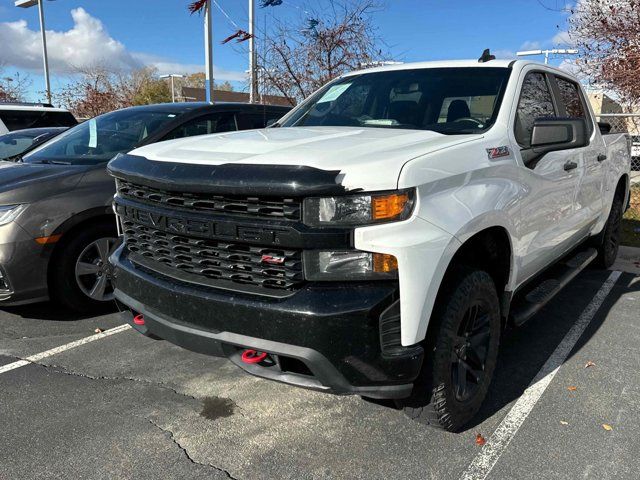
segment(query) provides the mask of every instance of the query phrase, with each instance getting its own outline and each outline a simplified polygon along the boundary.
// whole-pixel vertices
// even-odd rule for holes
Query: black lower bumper
[[[116,268],[116,298],[135,312],[144,314],[145,326],[134,324],[132,312],[123,312],[124,319],[143,334],[159,337],[193,351],[227,358],[245,370],[255,375],[299,386],[339,394],[357,394],[374,398],[403,398],[410,394],[422,365],[423,350],[420,346],[394,349],[392,353],[383,353],[380,338],[380,316],[395,300],[398,285],[392,283],[310,284],[286,298],[273,298],[215,289],[178,281],[136,268],[128,259],[124,248],[120,248],[112,259]],[[241,359],[242,352],[248,348],[268,353],[270,361],[257,364],[246,364]]]

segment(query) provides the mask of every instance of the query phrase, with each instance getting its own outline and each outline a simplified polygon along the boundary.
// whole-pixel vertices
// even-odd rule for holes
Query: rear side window
[[[586,118],[585,111],[579,93],[578,86],[574,83],[561,78],[556,78],[557,83],[561,96],[561,98],[567,112],[567,116],[577,118]]]
[[[557,113],[554,106],[553,98],[544,74],[537,72],[528,73],[524,80],[517,109],[515,123],[515,134],[517,142],[524,148],[530,148],[531,138],[534,122],[540,118],[545,118],[556,117]]]
[[[186,122],[172,131],[162,139],[167,140],[202,135],[232,131],[237,130],[237,125],[234,113],[215,113],[198,117]]]
[[[53,127],[68,127],[77,125],[77,121],[70,112],[31,111],[13,110],[6,111],[0,110],[0,118],[3,122],[9,131],[32,128]]]

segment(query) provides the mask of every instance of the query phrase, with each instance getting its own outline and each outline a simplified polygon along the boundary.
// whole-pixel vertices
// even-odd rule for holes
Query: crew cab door
[[[578,222],[583,234],[587,235],[592,226],[600,217],[603,207],[604,170],[603,166],[606,161],[606,147],[601,135],[597,132],[597,128],[580,88],[574,81],[558,75],[550,75],[551,84],[554,90],[561,116],[569,118],[584,119],[588,128],[589,144],[582,148],[576,149],[575,153],[579,154],[582,167],[582,173],[577,191],[575,208]]]
[[[576,149],[550,152],[533,161],[527,160],[527,154],[531,149],[531,137],[535,121],[542,118],[554,118],[560,116],[560,110],[549,75],[541,71],[530,71],[523,77],[513,124],[515,140],[520,148],[514,153],[521,163],[520,173],[522,183],[526,189],[524,197],[520,203],[519,216],[516,228],[519,254],[518,283],[521,283],[555,261],[574,245],[579,234],[582,214],[576,204],[578,189],[584,170],[581,152]]]

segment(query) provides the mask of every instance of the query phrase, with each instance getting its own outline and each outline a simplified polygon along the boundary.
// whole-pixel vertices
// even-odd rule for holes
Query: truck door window
[[[539,72],[532,72],[526,75],[524,80],[516,113],[515,126],[515,134],[517,143],[525,149],[530,148],[531,138],[534,123],[537,119],[542,118],[556,117],[557,115],[553,102],[553,98],[544,74]]]
[[[577,85],[565,79],[556,77],[557,84],[561,95],[561,99],[565,107],[566,111],[568,117],[577,118],[586,118],[584,107],[582,103]]]
[[[237,129],[234,113],[215,113],[198,117],[186,122],[175,129],[165,136],[162,140],[167,140],[215,133],[219,133],[238,130]]]
[[[587,109],[580,93],[580,88],[575,82],[559,77],[555,77],[556,82],[560,95],[560,99],[565,108],[566,116],[572,118],[580,118],[585,119],[589,134],[591,134],[593,129],[592,123],[587,115]]]

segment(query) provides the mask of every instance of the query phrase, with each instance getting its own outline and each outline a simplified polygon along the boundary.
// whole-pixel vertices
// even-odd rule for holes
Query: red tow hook
[[[244,363],[251,364],[256,364],[261,362],[266,359],[267,353],[263,352],[259,352],[255,350],[251,349],[246,349],[248,350],[243,351],[241,358]]]
[[[144,316],[143,314],[139,314],[135,316],[134,315],[133,322],[134,324],[142,326],[145,325],[145,321]]]

